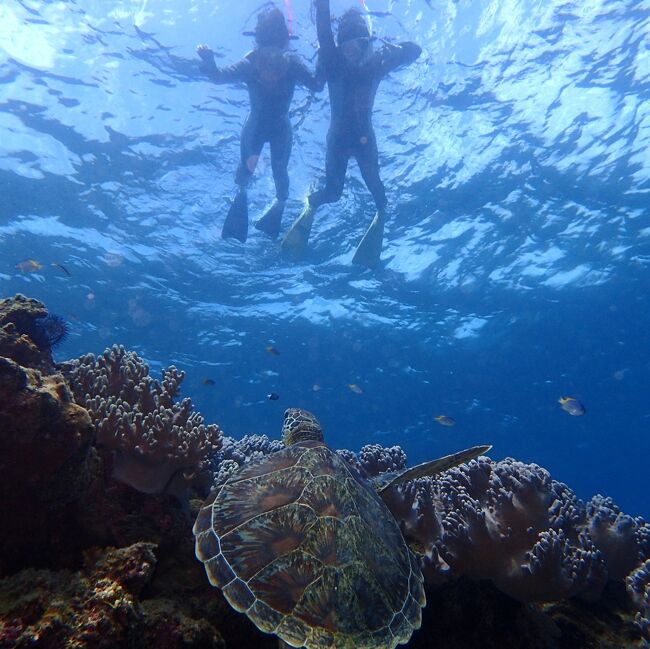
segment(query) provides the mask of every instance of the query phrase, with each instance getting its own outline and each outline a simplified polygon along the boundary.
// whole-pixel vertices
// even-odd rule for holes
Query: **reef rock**
[[[51,351],[51,345],[44,344],[42,323],[48,318],[48,312],[44,304],[36,300],[18,294],[14,297],[0,300],[0,356],[11,359],[23,367],[39,369],[47,373],[53,372],[54,367]]]
[[[73,647],[80,649],[125,649],[135,647],[162,647],[166,649],[223,648],[224,644],[216,630],[205,620],[192,620],[172,608],[149,603],[146,607],[139,602],[143,589],[150,581],[157,562],[154,552],[156,546],[149,543],[138,543],[122,549],[108,548],[86,552],[84,569],[79,572],[38,570],[30,569],[0,581],[0,647],[54,649]]]
[[[91,447],[95,433],[88,413],[74,402],[62,375],[45,376],[38,370],[22,367],[16,361],[0,356],[0,519],[3,525],[0,540],[0,574],[10,566],[14,569],[24,564],[28,554],[27,565],[33,565],[30,560],[42,554],[43,561],[57,547],[66,545],[79,533],[72,530],[77,511],[78,500],[87,490],[93,471]]]

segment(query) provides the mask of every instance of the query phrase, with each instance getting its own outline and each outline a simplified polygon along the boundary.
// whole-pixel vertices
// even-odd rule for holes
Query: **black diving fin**
[[[255,228],[270,236],[271,238],[276,239],[279,234],[281,225],[281,221],[285,205],[285,201],[276,200],[273,204],[259,220],[255,224]]]
[[[223,225],[221,234],[222,238],[235,238],[242,242],[246,242],[248,231],[248,210],[247,195],[245,190],[239,190],[236,195],[231,205]]]

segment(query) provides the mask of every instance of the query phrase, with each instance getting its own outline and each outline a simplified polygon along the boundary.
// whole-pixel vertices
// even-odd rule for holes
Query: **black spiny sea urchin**
[[[64,319],[60,316],[55,314],[49,314],[42,317],[34,319],[25,332],[34,343],[41,350],[52,348],[61,343],[66,337],[68,333],[68,326]]]

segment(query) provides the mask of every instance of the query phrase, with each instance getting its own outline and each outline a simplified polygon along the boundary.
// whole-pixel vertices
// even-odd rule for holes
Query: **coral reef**
[[[188,399],[175,403],[183,374],[171,366],[157,382],[142,359],[120,347],[55,366],[50,351],[63,329],[55,317],[50,331],[47,311],[41,303],[18,295],[0,304],[0,649],[27,647],[57,649],[61,647],[141,649],[272,649],[278,640],[261,632],[229,606],[219,591],[210,586],[195,555],[191,527],[209,482],[224,480],[242,465],[281,448],[281,442],[260,434],[237,440],[223,436],[218,426],[205,424]],[[439,475],[389,489],[385,498],[420,558],[429,585],[423,625],[408,646],[447,649],[633,649],[650,642],[650,527],[641,519],[623,514],[610,499],[597,495],[585,505],[567,486],[552,479],[543,468],[509,459],[497,462],[482,458]],[[355,453],[341,449],[340,454],[365,477],[406,467],[406,456],[400,448],[369,445]],[[179,501],[175,485],[185,492]]]
[[[423,573],[432,584],[463,576],[478,580],[490,580],[503,592],[522,601],[553,601],[577,595],[594,599],[600,595],[608,579],[606,560],[589,535],[586,507],[567,486],[552,480],[548,472],[536,465],[527,465],[511,459],[495,462],[483,457],[438,476],[419,480],[388,490],[384,498],[394,515],[402,522],[405,535],[421,548]]]
[[[81,649],[117,649],[138,646],[180,648],[210,648],[225,647],[216,629],[204,620],[192,620],[163,602],[140,603],[141,592],[151,580],[157,563],[154,543],[137,543],[125,548],[96,549],[85,553],[85,565],[83,571],[54,573],[47,570],[26,570],[0,582],[0,647],[59,649],[63,647],[77,647]]]
[[[629,574],[626,580],[627,589],[638,607],[639,611],[636,617],[636,622],[649,646],[650,644],[650,559],[645,561]]]
[[[587,504],[586,514],[588,519],[587,532],[597,548],[601,551],[606,562],[609,579],[621,581],[642,561],[650,557],[650,526],[639,517],[633,517],[621,512],[611,498],[596,495]]]
[[[63,547],[69,547],[78,535],[73,524],[79,514],[80,500],[90,489],[95,469],[91,445],[94,438],[93,428],[87,412],[74,402],[62,375],[43,376],[40,371],[22,367],[9,358],[0,357],[0,518],[3,532],[0,536],[0,574],[9,566],[21,565],[28,560],[28,555],[45,560],[48,555],[57,555]]]
[[[128,352],[121,346],[115,346],[99,357],[89,354],[60,366],[73,389],[75,400],[87,409],[96,427],[98,444],[112,452],[114,477],[144,493],[177,492],[186,484],[200,478],[210,467],[209,457],[222,446],[222,432],[216,424],[205,425],[203,417],[193,410],[191,399],[186,398],[178,403],[173,402],[185,374],[173,366],[164,371],[160,382],[150,377],[148,365],[133,352]]]
[[[0,300],[0,357],[10,358],[21,366],[40,370],[46,373],[53,373],[54,367],[51,352],[51,346],[43,333],[43,327],[38,325],[47,322],[50,317],[44,304],[36,300],[18,294],[14,297]]]
[[[346,449],[337,450],[338,454],[342,457],[364,477],[373,477],[386,472],[400,471],[406,468],[407,464],[407,457],[403,450],[399,446],[383,447],[378,444],[370,444],[362,447],[358,454]]]

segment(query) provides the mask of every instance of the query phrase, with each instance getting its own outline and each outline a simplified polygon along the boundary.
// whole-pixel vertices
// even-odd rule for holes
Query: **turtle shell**
[[[293,647],[352,649],[389,649],[406,642],[421,623],[421,609],[425,603],[422,573],[408,547],[394,518],[372,488],[323,442],[300,442],[242,467],[206,501],[195,521],[196,555],[204,564],[211,584],[220,588],[231,605],[248,616],[263,632],[274,633]]]

